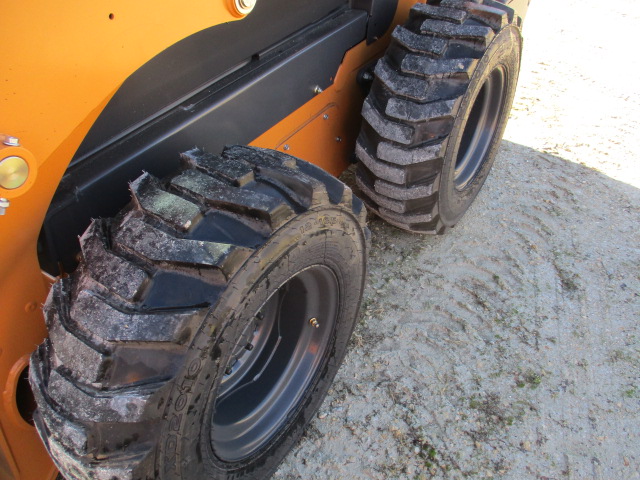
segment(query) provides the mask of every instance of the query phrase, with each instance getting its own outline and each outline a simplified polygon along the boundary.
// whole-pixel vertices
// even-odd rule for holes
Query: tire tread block
[[[408,188],[399,186],[392,183],[377,179],[374,185],[374,190],[378,193],[392,199],[405,201],[408,200],[425,199],[432,196],[435,191],[434,182],[436,181],[424,185],[420,185]]]
[[[132,300],[148,279],[146,272],[132,263],[125,260],[106,248],[107,238],[104,232],[105,226],[105,220],[93,220],[88,228],[80,238],[81,251],[85,260],[86,268],[92,278],[114,293],[127,300]]]
[[[421,33],[447,38],[466,39],[475,41],[487,47],[495,35],[492,28],[486,26],[472,25],[458,25],[444,21],[427,19],[423,21],[420,27]]]
[[[383,138],[402,144],[408,145],[412,142],[414,134],[414,128],[407,125],[403,125],[390,121],[382,116],[368,98],[363,105],[362,115],[365,121]]]
[[[161,188],[158,180],[154,177],[147,173],[145,173],[130,184],[130,188],[134,202],[141,210],[148,214],[158,218],[180,231],[184,231],[190,228],[192,224],[196,222],[201,213],[199,207],[193,203],[179,196],[166,191]]]
[[[446,147],[446,142],[442,141],[436,143],[424,146],[420,146],[408,149],[400,147],[388,142],[379,142],[377,148],[377,157],[382,160],[389,162],[393,162],[399,165],[404,166],[438,160],[442,161]],[[434,171],[434,174],[438,172]]]
[[[462,24],[466,20],[468,15],[466,11],[453,8],[438,7],[431,5],[419,3],[413,6],[410,11],[410,16],[413,18],[424,18],[448,21],[458,24]],[[444,1],[440,4],[443,5]]]
[[[253,170],[253,166],[239,158],[228,156],[221,156],[202,151],[201,149],[196,148],[181,154],[182,163],[188,168],[195,168],[214,177],[222,185],[226,184],[241,187],[254,180]]]
[[[262,220],[267,221],[272,228],[276,228],[286,221],[294,213],[291,209],[273,197],[249,190],[243,190],[226,185],[212,177],[194,169],[190,169],[185,171],[171,180],[171,185],[176,188],[193,194],[203,202],[211,206],[233,212],[242,215],[255,216]]]
[[[471,17],[484,22],[495,30],[499,30],[508,24],[512,23],[515,15],[515,11],[503,3],[495,0],[484,0],[480,3],[463,0],[443,0],[440,5],[453,8],[462,9],[470,13]]]
[[[178,344],[182,344],[189,340],[197,324],[202,320],[203,314],[202,309],[194,309],[183,311],[173,311],[146,313],[120,310],[109,304],[94,292],[83,288],[76,296],[70,310],[70,315],[81,330],[103,342],[166,342]],[[102,320],[96,323],[96,317]]]
[[[401,68],[404,73],[414,74],[424,76],[457,76],[469,80],[478,62],[475,58],[451,59],[441,59],[435,60],[421,55],[409,54],[403,58]]]
[[[424,104],[420,104],[403,99],[391,98],[387,103],[385,114],[389,117],[400,121],[419,122],[423,122],[444,117],[452,117],[457,100],[446,100]]]
[[[392,39],[403,47],[410,51],[415,52],[432,55],[442,55],[446,50],[448,44],[446,40],[441,38],[419,35],[402,26],[397,26],[392,33]]]
[[[414,100],[420,103],[456,98],[463,94],[467,83],[464,79],[454,78],[443,79],[442,76],[438,77],[424,77],[420,78],[401,74],[395,71],[389,64],[387,60],[383,58],[377,64],[374,70],[377,80],[382,83],[387,90],[393,94]]]
[[[374,201],[378,206],[395,212],[402,213],[406,212],[406,204],[402,201],[389,198],[376,192],[373,187],[366,181],[366,177],[358,173],[356,176],[356,182],[358,186],[365,195]]]
[[[406,183],[406,174],[405,170],[391,164],[378,160],[365,149],[361,142],[356,143],[356,154],[358,159],[376,176],[397,184],[402,184]]]
[[[206,267],[214,267],[223,271],[228,277],[243,263],[241,259],[246,259],[253,250],[226,243],[209,242],[175,237],[144,222],[139,216],[130,214],[124,219],[115,235],[114,242],[120,248],[142,256],[145,259],[155,263],[167,263],[189,265],[200,265]]]

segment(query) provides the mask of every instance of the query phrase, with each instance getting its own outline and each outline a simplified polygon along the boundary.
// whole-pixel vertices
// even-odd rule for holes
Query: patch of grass
[[[528,386],[532,389],[536,389],[542,382],[543,374],[532,370],[528,370],[522,373],[521,373],[516,376],[516,385],[519,389]]]

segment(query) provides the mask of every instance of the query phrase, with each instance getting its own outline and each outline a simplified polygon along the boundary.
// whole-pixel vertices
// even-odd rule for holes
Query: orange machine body
[[[20,146],[0,145],[0,161],[13,154],[24,158],[30,170],[25,185],[14,189],[0,188],[0,196],[11,203],[0,219],[0,399],[0,479],[52,480],[57,474],[34,428],[23,418],[17,399],[26,387],[25,374],[30,354],[47,334],[41,310],[52,279],[41,273],[37,252],[37,240],[47,209],[65,171],[87,133],[116,91],[130,75],[158,54],[177,42],[206,28],[227,22],[243,20],[230,0],[195,0],[187,5],[173,0],[162,2],[63,2],[52,4],[29,0],[4,4],[0,22],[0,40],[4,54],[0,69],[0,134],[16,137]],[[348,51],[330,87],[254,140],[253,145],[281,150],[316,164],[336,175],[344,170],[354,149],[363,95],[355,79],[360,69],[381,55],[388,41],[388,31],[385,37],[368,45],[365,41]],[[392,26],[404,20],[413,1],[400,0]]]

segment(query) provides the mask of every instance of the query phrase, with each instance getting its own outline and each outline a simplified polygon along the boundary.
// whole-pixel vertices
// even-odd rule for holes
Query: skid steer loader
[[[342,360],[357,316],[365,280],[368,242],[367,211],[410,232],[441,234],[456,224],[476,196],[491,168],[513,99],[522,50],[521,29],[529,0],[314,0],[223,0],[51,3],[33,0],[4,4],[0,24],[4,56],[0,75],[0,386],[0,478],[8,480],[75,479],[143,479],[268,478],[301,435],[323,399]],[[357,194],[336,178],[354,162]]]

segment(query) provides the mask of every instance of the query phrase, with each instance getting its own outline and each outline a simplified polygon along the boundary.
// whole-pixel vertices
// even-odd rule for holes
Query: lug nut
[[[310,325],[314,327],[315,328],[319,328],[320,326],[320,325],[317,319],[314,317],[309,320]]]
[[[0,215],[4,215],[6,211],[6,210],[10,205],[10,203],[8,199],[4,198],[0,198]]]
[[[7,146],[12,146],[16,147],[20,146],[19,139],[15,137],[9,135],[5,135],[3,140],[3,144]]]

